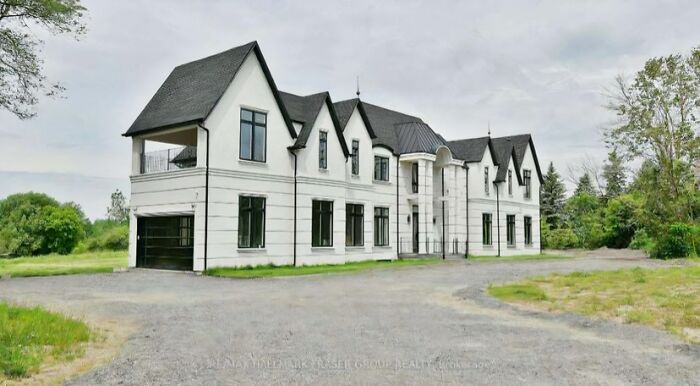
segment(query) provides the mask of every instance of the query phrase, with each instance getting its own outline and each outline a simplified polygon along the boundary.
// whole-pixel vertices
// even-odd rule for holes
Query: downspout
[[[397,260],[399,257],[400,244],[399,219],[399,155],[397,155],[396,164],[396,170],[397,174],[396,179],[396,244]]]
[[[441,245],[442,251],[442,259],[445,260],[445,196],[445,188],[444,177],[445,171],[444,166],[441,170],[441,182],[442,204],[442,238],[441,242],[442,246]]]
[[[469,167],[465,165],[465,177],[466,199],[465,219],[466,223],[466,240],[465,257],[468,258],[469,254],[469,197],[469,185],[468,181],[469,173]]]
[[[297,156],[296,151],[292,151],[294,158],[294,192],[293,227],[293,266],[297,266]]]
[[[498,251],[498,255],[496,256],[500,257],[501,255],[501,249],[500,228],[500,205],[499,192],[498,185],[499,184],[495,183],[494,184],[496,190],[497,200],[497,235]]]
[[[209,204],[209,165],[210,155],[209,157],[210,149],[210,133],[209,129],[205,127],[201,124],[197,125],[207,133],[206,146],[206,154],[205,177],[205,205],[204,240],[204,272],[208,271],[207,270],[208,254],[208,226]]]

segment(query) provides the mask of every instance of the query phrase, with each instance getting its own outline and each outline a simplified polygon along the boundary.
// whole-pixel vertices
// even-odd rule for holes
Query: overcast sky
[[[0,179],[0,197],[19,190],[40,189],[83,204],[92,218],[103,215],[111,184],[127,189],[130,166],[130,141],[120,136],[129,126],[174,66],[255,40],[259,42],[279,89],[304,95],[327,90],[336,101],[354,97],[355,77],[359,75],[363,100],[421,117],[448,139],[484,136],[490,120],[493,136],[521,133],[532,133],[543,169],[551,160],[562,173],[585,156],[603,159],[607,153],[601,141],[601,130],[615,118],[604,108],[606,88],[610,88],[617,74],[633,75],[649,57],[685,52],[700,44],[700,6],[697,1],[424,1],[220,1],[134,0],[126,1],[86,1],[88,32],[79,42],[67,37],[46,37],[44,46],[45,72],[51,81],[60,81],[67,89],[63,99],[43,99],[37,109],[38,117],[24,122],[0,110],[0,176],[12,174],[13,179]],[[106,192],[82,189],[75,178],[59,178],[47,185],[47,173],[65,173],[100,178]]]

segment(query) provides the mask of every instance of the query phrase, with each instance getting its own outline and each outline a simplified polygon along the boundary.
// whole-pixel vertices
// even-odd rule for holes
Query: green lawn
[[[478,256],[470,255],[467,259],[471,261],[519,261],[542,260],[572,259],[571,256],[558,255],[548,254],[536,254],[534,255],[524,255],[502,256]]]
[[[569,274],[558,274],[529,278],[519,282],[489,287],[488,292],[493,296],[508,302],[526,304],[549,311],[558,312],[569,312],[619,321],[627,323],[636,323],[666,330],[678,335],[691,342],[700,343],[700,264],[691,261],[689,266],[653,269],[634,268],[612,271],[576,272]]]
[[[16,307],[0,302],[0,384],[4,384],[3,379],[26,377],[37,371],[43,362],[69,361],[84,354],[84,343],[91,339],[91,332],[87,325],[79,321],[67,318],[60,315],[48,312],[40,308],[30,308]]]
[[[296,267],[290,266],[267,266],[253,267],[231,268],[214,268],[206,271],[206,275],[222,277],[249,278],[307,275],[327,273],[338,273],[355,272],[364,270],[380,268],[392,268],[408,266],[416,266],[442,263],[443,261],[437,258],[425,258],[421,259],[410,259],[387,261],[371,261],[355,262],[333,265],[322,265],[300,266]]]
[[[89,252],[80,254],[62,255],[50,255],[31,257],[9,258],[0,258],[0,277],[7,276],[18,277],[64,275],[86,273],[94,273],[111,272],[116,268],[123,268],[127,266],[127,252],[123,251],[111,252]]]

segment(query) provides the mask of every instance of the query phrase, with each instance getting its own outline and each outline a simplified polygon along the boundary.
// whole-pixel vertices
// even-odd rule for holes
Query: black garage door
[[[138,218],[137,229],[138,236],[137,249],[137,267],[177,270],[193,270],[193,246],[194,220],[193,216],[170,216],[168,217],[146,217]]]

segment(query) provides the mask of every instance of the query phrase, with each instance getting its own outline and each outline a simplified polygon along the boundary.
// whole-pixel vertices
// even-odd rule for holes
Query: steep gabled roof
[[[490,141],[494,144],[499,162],[500,163],[505,161],[506,165],[508,161],[507,158],[512,151],[518,170],[520,168],[524,160],[528,145],[531,149],[536,170],[540,183],[543,183],[543,178],[531,135],[527,134],[521,134],[523,135],[518,135],[494,138]]]
[[[483,158],[486,148],[489,143],[489,137],[480,137],[478,138],[474,138],[451,141],[449,142],[452,149],[456,156],[468,163],[471,162],[480,162]]]
[[[286,110],[282,103],[276,86],[257,42],[253,41],[247,44],[195,61],[178,66],[173,70],[155,94],[124,135],[131,136],[171,127],[202,122],[208,117],[231,83],[248,56],[251,52],[255,54],[267,79],[269,85],[280,109],[290,134],[292,138],[296,138],[296,133]]]
[[[371,127],[377,137],[373,139],[373,146],[382,146],[392,150],[394,154],[401,154],[399,147],[396,127],[400,124],[409,123],[424,123],[420,118],[412,116],[365,102],[361,100],[359,103],[364,109]]]
[[[295,149],[305,148],[306,144],[315,122],[324,104],[328,107],[331,118],[333,122],[335,131],[345,157],[349,157],[349,151],[345,142],[341,127],[335,109],[328,92],[324,92],[313,94],[306,96],[300,96],[286,92],[280,91],[281,98],[289,113],[292,120],[301,123],[302,127],[293,146],[290,148]]]
[[[339,122],[343,131],[344,131],[356,107],[370,136],[373,139],[378,138],[371,126],[363,105],[358,98],[351,99],[334,103]]]

